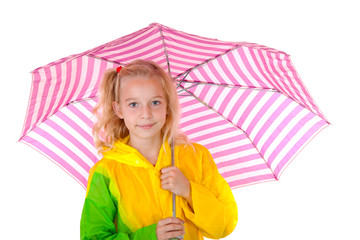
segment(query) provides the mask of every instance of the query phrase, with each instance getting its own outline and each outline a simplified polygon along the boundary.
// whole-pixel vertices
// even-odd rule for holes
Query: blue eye
[[[138,106],[139,105],[135,102],[131,103],[128,105],[132,108],[134,108]]]
[[[160,101],[156,101],[158,100],[154,101],[153,100],[152,105],[159,105],[160,103]]]

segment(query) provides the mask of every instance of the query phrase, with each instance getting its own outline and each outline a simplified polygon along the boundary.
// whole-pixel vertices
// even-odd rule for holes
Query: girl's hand
[[[168,190],[175,194],[179,196],[181,196],[189,200],[191,199],[191,189],[189,180],[185,177],[181,171],[181,170],[174,166],[170,167],[169,167],[161,169],[161,173],[162,173],[160,178],[161,180],[161,184],[163,189]]]
[[[175,238],[184,235],[185,231],[184,230],[185,228],[183,224],[185,223],[184,221],[178,218],[168,217],[170,218],[161,219],[158,223],[156,229],[156,235],[158,240],[167,240],[171,238]]]

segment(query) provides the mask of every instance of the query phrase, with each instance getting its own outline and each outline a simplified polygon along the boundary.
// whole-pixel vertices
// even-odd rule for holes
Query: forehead
[[[128,97],[132,95],[135,97],[143,97],[160,96],[164,97],[164,90],[160,79],[153,78],[139,77],[135,77],[131,78],[125,78],[121,80],[120,88],[121,98],[124,97]]]

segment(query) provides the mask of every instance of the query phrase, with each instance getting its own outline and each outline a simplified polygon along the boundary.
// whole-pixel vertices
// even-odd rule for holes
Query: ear
[[[123,114],[122,114],[120,105],[116,102],[113,102],[112,105],[113,109],[117,116],[121,119],[123,119]]]

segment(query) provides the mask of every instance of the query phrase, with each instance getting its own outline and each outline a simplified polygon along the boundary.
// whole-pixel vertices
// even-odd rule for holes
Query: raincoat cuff
[[[205,232],[211,231],[210,229],[214,228],[213,224],[216,223],[222,227],[225,223],[223,218],[224,214],[224,209],[214,194],[203,186],[194,182],[190,181],[191,186],[192,204],[192,209],[190,205],[185,199],[183,208],[184,212],[186,218],[195,224],[198,228],[203,230]]]

